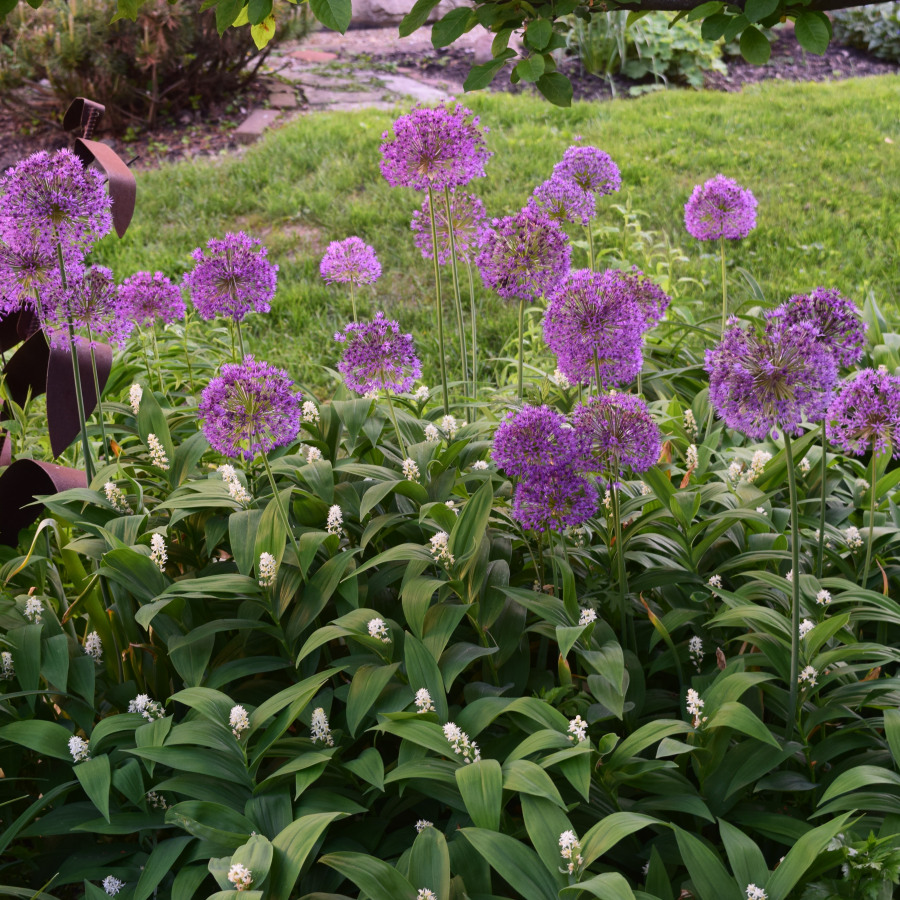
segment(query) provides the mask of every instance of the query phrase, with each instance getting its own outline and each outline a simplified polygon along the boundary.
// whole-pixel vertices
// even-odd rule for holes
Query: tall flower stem
[[[797,488],[791,439],[786,429],[784,433],[785,450],[791,512],[791,549],[792,567],[791,590],[791,644],[789,698],[786,735],[788,741],[792,739],[796,723],[799,688],[800,606],[800,539]]]
[[[292,531],[287,513],[282,504],[280,495],[277,488],[272,470],[266,453],[261,453],[270,485],[273,492],[273,498],[288,536],[292,542],[297,558],[298,571],[300,570],[301,579],[303,579],[303,574],[301,566],[301,555],[299,545]]]
[[[872,454],[870,492],[871,493],[869,513],[869,525],[866,552],[864,568],[863,569],[861,586],[865,587],[868,581],[869,569],[872,556],[872,547],[874,535],[874,528],[876,504],[876,455],[873,448]]]
[[[477,402],[478,382],[477,351],[477,316],[473,275],[471,264],[467,259],[466,264],[468,277],[472,344],[472,395],[473,402]]]
[[[166,393],[162,378],[162,367],[159,353],[157,340],[155,331],[155,327],[151,327],[150,331],[151,339],[151,344],[153,349],[157,373],[158,382],[161,394],[165,395]]]
[[[407,459],[407,452],[399,427],[391,397],[390,391],[386,390],[385,392],[388,405],[389,413],[395,432],[396,437],[398,442],[404,459]]]
[[[72,365],[77,407],[79,419],[82,449],[88,485],[93,480],[93,466],[88,435],[84,401],[75,338],[74,328],[71,318],[67,316],[67,328]],[[62,288],[64,292],[68,290],[68,286],[64,260],[61,243],[57,237],[57,254]]]
[[[622,599],[623,615],[624,613],[624,599],[628,591],[628,587],[621,524],[619,487],[614,483],[611,489],[612,511],[614,522],[618,569],[618,578],[620,594]]]
[[[349,281],[350,289],[350,294],[352,314],[352,318],[354,323],[358,322],[357,310],[355,300],[354,283],[352,279]]]
[[[594,270],[595,261],[593,237],[591,224],[589,224],[586,228],[588,238],[589,256],[589,269]]]
[[[92,332],[88,324],[88,332],[93,379],[97,401],[98,413],[100,424],[103,452],[104,457],[108,460],[110,451],[105,428],[104,416],[101,398],[101,389],[100,385]]]
[[[596,393],[598,397],[602,394],[602,385],[600,365],[597,351],[595,349],[593,354],[594,370],[596,385]]]
[[[821,479],[820,514],[819,521],[817,567],[816,574],[818,579],[822,579],[824,562],[825,527],[826,513],[826,478],[827,470],[826,449],[827,445],[826,430],[826,423],[824,418],[821,424],[821,465],[820,469]]]
[[[429,183],[428,192],[429,209],[433,252],[432,254],[436,289],[437,307],[439,356],[441,373],[443,409],[445,415],[449,415],[449,398],[443,328],[443,303],[439,264],[437,250],[437,232],[434,208],[433,191]]]
[[[725,243],[725,238],[721,236],[719,240],[720,246],[721,272],[722,284],[722,308],[721,333],[724,334],[727,320],[727,283],[726,266]]]
[[[184,319],[183,338],[185,357],[187,365],[190,386],[192,395],[195,393],[195,388],[193,380],[192,369],[188,344],[188,326],[189,320],[187,312]]]
[[[450,242],[451,260],[451,268],[456,308],[462,368],[463,382],[466,386],[467,393],[469,392],[468,383],[468,354],[463,317],[463,308],[461,296],[458,262],[451,212],[449,187],[444,187],[444,202],[448,234]],[[437,246],[433,244],[433,252],[437,253]]]
[[[524,391],[524,320],[525,300],[520,298],[518,316],[518,369],[517,394],[519,402],[523,401]]]
[[[240,355],[240,360],[238,361],[243,361],[245,354],[244,344],[243,339],[241,326],[241,322],[237,320],[236,325],[236,330]]]

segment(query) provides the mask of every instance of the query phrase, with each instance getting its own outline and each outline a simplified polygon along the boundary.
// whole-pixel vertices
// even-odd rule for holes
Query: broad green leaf
[[[452,758],[454,754],[439,725],[425,721],[420,717],[412,718],[406,717],[387,721],[380,724],[373,730],[386,732],[397,736],[412,743],[429,749],[441,756]]]
[[[487,87],[496,75],[503,67],[507,60],[515,56],[515,51],[508,48],[489,62],[472,67],[464,83],[464,92],[479,90]]]
[[[738,886],[721,861],[709,847],[696,836],[672,825],[680,853],[697,893],[698,900],[746,900],[744,893]]]
[[[231,551],[239,572],[245,576],[249,576],[258,558],[255,555],[256,537],[263,511],[258,509],[240,510],[231,514],[228,518],[228,527]]]
[[[796,18],[794,31],[797,40],[803,49],[820,56],[826,52],[831,36],[831,27],[828,17],[822,12],[811,10],[807,10],[799,13]]]
[[[440,0],[417,0],[409,13],[404,16],[399,26],[399,37],[406,37],[425,24],[433,9],[439,4]],[[366,415],[371,407],[371,403],[366,403]],[[363,426],[361,420],[356,431]],[[359,405],[363,401],[356,401]],[[351,430],[345,423],[345,427]]]
[[[572,826],[565,812],[549,800],[525,794],[521,796],[522,813],[527,835],[544,866],[556,883],[558,888],[566,884],[568,880],[560,870],[562,863],[560,853],[559,838],[562,833],[572,830]]]
[[[352,882],[372,900],[402,900],[415,898],[418,890],[392,866],[380,859],[360,853],[348,852],[337,852],[320,857],[319,862],[336,870]]]
[[[246,843],[235,849],[231,859],[231,864],[240,863],[252,872],[254,885],[259,886],[263,883],[268,875],[273,862],[274,848],[273,844],[263,835],[253,834]]]
[[[316,19],[327,28],[344,34],[349,26],[352,12],[351,7],[351,0],[310,0],[310,7]]]
[[[545,61],[542,55],[537,53],[520,60],[515,67],[515,73],[521,81],[528,83],[535,83],[544,74],[545,68]]]
[[[582,881],[574,886],[563,888],[560,893],[563,897],[577,897],[579,892],[586,892],[602,900],[635,900],[635,895],[625,878],[619,873],[611,872],[597,875]]]
[[[719,818],[720,834],[729,862],[738,884],[751,884],[764,885],[769,874],[765,859],[762,852],[753,840],[741,831],[723,820]]]
[[[777,10],[779,4],[779,0],[747,0],[744,9],[744,14],[750,22],[756,23],[767,17]]]
[[[451,10],[433,26],[431,37],[432,43],[435,48],[448,46],[458,39],[468,28],[471,23],[476,25],[477,21],[470,7],[458,7]]]
[[[499,763],[492,759],[486,759],[461,766],[455,773],[457,785],[466,808],[477,828],[499,831],[503,786],[503,774]]]
[[[557,885],[534,851],[510,836],[493,831],[476,828],[463,828],[458,832],[472,845],[507,884],[524,900],[557,900]]]
[[[88,797],[109,823],[109,799],[111,784],[111,773],[109,757],[105,754],[85,760],[75,765],[73,770]]]
[[[586,865],[590,865],[594,861],[606,853],[624,838],[650,825],[661,824],[660,820],[648,815],[626,812],[618,812],[608,815],[589,829],[581,838],[582,854]]]
[[[469,567],[464,563],[475,559],[475,554],[487,527],[493,503],[493,483],[487,479],[466,503],[450,535],[449,544],[450,551],[455,558],[459,573],[463,575]]]
[[[878,784],[887,784],[900,786],[900,776],[888,769],[879,766],[863,765],[845,771],[832,781],[823,794],[819,801],[820,806],[832,798],[848,792]]]
[[[369,665],[361,666],[354,674],[347,697],[346,712],[347,726],[351,736],[355,736],[358,727],[361,722],[400,666],[400,662],[388,666],[380,665]]]
[[[536,18],[529,23],[526,29],[526,38],[531,47],[539,51],[543,50],[550,41],[553,31],[552,23],[550,19],[542,18]]]
[[[886,709],[884,715],[884,725],[886,737],[894,763],[895,767],[900,768],[900,710],[894,709]]]
[[[554,105],[560,107],[571,107],[573,92],[573,87],[569,79],[559,71],[541,75],[536,82],[536,86],[542,95]]]
[[[13,722],[0,728],[0,738],[25,747],[41,755],[72,762],[72,758],[68,748],[68,742],[73,733],[60,724],[44,720],[25,720]]]
[[[379,752],[375,747],[367,747],[356,759],[344,761],[344,767],[364,781],[374,786],[380,791],[384,790],[385,777],[383,761]]]
[[[705,724],[705,728],[709,730],[721,727],[731,728],[769,744],[780,750],[780,745],[762,721],[747,707],[737,702],[728,702],[720,706]]]
[[[767,37],[753,25],[744,29],[740,38],[740,50],[743,57],[753,65],[765,65],[769,60],[771,53],[771,45]]]
[[[439,719],[445,721],[449,716],[443,678],[433,656],[422,642],[413,635],[407,632],[404,639],[404,661],[410,686],[416,691],[424,687],[429,691]]]
[[[653,744],[666,737],[676,734],[690,733],[694,730],[689,724],[678,720],[659,720],[645,724],[620,742],[606,763],[606,769],[614,769]]]
[[[133,900],[146,900],[150,897],[167,874],[175,868],[175,864],[185,847],[194,839],[190,836],[179,836],[161,842],[155,846],[143,866],[140,877],[134,891]]]
[[[555,784],[545,770],[532,761],[521,759],[515,759],[503,764],[503,789],[548,799],[564,810],[565,804]]]
[[[409,879],[412,884],[426,886],[436,894],[438,900],[450,900],[451,869],[449,852],[445,836],[432,825],[422,829],[414,841],[409,858]]]

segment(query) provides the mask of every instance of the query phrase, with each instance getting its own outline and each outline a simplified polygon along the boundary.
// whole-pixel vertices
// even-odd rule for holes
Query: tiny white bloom
[[[612,507],[612,498],[610,489],[606,488],[604,498],[602,504],[607,511],[611,513]]]
[[[793,569],[792,569],[787,572],[785,576],[786,580],[792,583],[793,583],[794,576]]]
[[[468,735],[452,722],[448,722],[443,727],[444,735],[456,755],[461,755],[466,764],[479,761],[481,758],[479,749],[476,743],[470,740]]]
[[[168,805],[163,795],[159,794],[154,791],[149,791],[146,796],[146,800],[149,806],[154,809],[160,809],[164,810],[168,808]]]
[[[579,715],[569,721],[567,730],[570,740],[576,742],[580,742],[585,740],[587,735],[588,723]]]
[[[844,532],[846,545],[851,549],[857,549],[863,546],[863,540],[861,535],[859,529],[854,526],[849,526]]]
[[[699,460],[698,451],[696,445],[692,443],[689,446],[686,453],[686,465],[689,470],[695,469],[699,464]]]
[[[811,468],[810,460],[805,456],[801,461],[799,465],[800,470],[804,474],[808,474]]]
[[[155,533],[151,537],[150,543],[151,549],[150,558],[157,566],[161,572],[164,572],[167,560],[167,553],[165,539],[161,534]]]
[[[329,509],[327,520],[326,529],[329,534],[336,535],[341,533],[343,521],[342,512],[340,505],[334,504]]]
[[[829,591],[825,589],[820,589],[816,595],[815,600],[817,604],[824,606],[828,605],[832,600],[831,595]]]
[[[833,852],[839,850],[843,847],[844,835],[843,833],[839,833],[834,837],[832,838],[826,848],[826,851]]]
[[[752,484],[762,473],[766,465],[772,459],[772,454],[763,450],[758,450],[754,452],[751,461],[750,468],[746,476],[746,480]]]
[[[89,743],[78,736],[71,736],[68,741],[68,748],[74,762],[79,762],[90,758]]]
[[[151,463],[161,470],[165,471],[169,469],[169,462],[164,448],[162,444],[153,432],[148,435],[148,445],[150,452]]]
[[[440,439],[440,433],[436,426],[432,423],[425,426],[424,433],[426,441],[431,442],[438,442]]]
[[[315,447],[309,447],[307,455],[307,463],[311,463],[322,460],[323,456],[321,450]]]
[[[258,580],[261,587],[270,587],[274,585],[276,581],[278,568],[277,562],[274,556],[267,552],[261,553],[259,563],[257,568]]]
[[[328,720],[323,708],[320,707],[313,710],[310,727],[311,738],[314,743],[321,741],[328,746],[334,746],[334,741]]]
[[[817,682],[818,672],[813,666],[808,665],[799,673],[798,682],[800,684],[808,684],[809,688],[815,686]]]
[[[433,822],[423,819],[417,821],[415,826],[417,833],[421,833],[425,828],[429,827],[433,827]]]
[[[389,634],[388,628],[384,621],[377,617],[370,620],[367,625],[368,633],[370,637],[380,639],[382,643],[391,643],[391,638]]]
[[[227,880],[234,884],[237,891],[245,891],[252,883],[253,879],[251,871],[243,865],[239,863],[234,863],[230,868],[227,874]]]
[[[13,658],[11,652],[7,651],[3,651],[0,654],[0,679],[4,680],[8,680],[15,677],[15,668]]]
[[[128,713],[136,713],[141,715],[149,721],[163,718],[165,714],[163,706],[157,701],[153,700],[146,694],[138,694],[134,699],[129,702],[128,709]]]
[[[430,389],[425,385],[420,385],[414,393],[413,396],[416,401],[423,403],[429,399],[430,395]]]
[[[866,479],[862,478],[856,478],[854,484],[862,491],[867,491],[869,488],[869,483]]]
[[[597,621],[597,614],[595,610],[590,608],[581,608],[579,618],[579,626],[585,626]]]
[[[708,580],[708,584],[710,588],[715,589],[722,589],[722,579],[720,575],[714,573]]]
[[[460,512],[456,505],[455,501],[451,500],[445,501],[445,506],[452,511],[458,516]]]
[[[810,619],[804,619],[799,625],[799,635],[801,639],[814,629],[815,625]]]
[[[417,708],[417,713],[426,713],[436,711],[429,691],[425,688],[421,688],[416,692],[415,699],[415,704]]]
[[[34,624],[38,624],[42,622],[43,605],[39,598],[30,596],[26,601],[24,609],[24,615]]]
[[[741,462],[735,459],[729,466],[726,477],[729,483],[733,486],[739,482],[743,471],[743,466]]]
[[[651,488],[644,482],[642,481],[639,483],[640,487],[640,494],[643,496],[649,496],[652,492]]]
[[[700,697],[698,692],[690,687],[687,692],[686,705],[687,712],[693,717],[693,727],[698,728],[706,718],[701,718],[701,713],[705,703]]]
[[[454,562],[454,558],[449,549],[449,536],[445,531],[441,531],[430,537],[431,552],[435,559],[439,561],[444,561],[446,565],[450,565]]]
[[[316,404],[312,401],[307,400],[302,405],[302,421],[309,424],[318,424],[320,420],[320,414]]]
[[[102,660],[102,642],[97,631],[93,631],[86,636],[83,647],[84,653],[93,659],[98,662]]]
[[[704,653],[702,640],[699,636],[695,635],[689,639],[689,655],[697,670],[699,672],[701,668],[701,664]]]
[[[764,507],[760,506],[756,507],[756,512],[764,516],[768,515]]]
[[[125,885],[125,882],[111,875],[104,878],[102,882],[103,888],[107,895],[114,896],[118,894]]]
[[[132,510],[128,503],[124,494],[113,482],[109,481],[104,486],[105,495],[108,501],[118,512],[127,513],[131,513]]]
[[[140,384],[134,382],[129,389],[129,402],[134,415],[138,415],[143,394],[143,390]]]
[[[488,465],[487,461],[483,460],[478,460],[473,463],[471,467],[473,471],[484,470],[488,469]]]
[[[768,896],[764,889],[758,887],[754,884],[748,884],[746,890],[747,900],[768,900]]]
[[[563,871],[569,874],[575,874],[584,862],[580,852],[581,846],[576,834],[570,830],[566,830],[560,834],[559,840],[560,854],[566,863],[566,869]]]
[[[248,715],[245,708],[240,705],[236,705],[230,710],[229,722],[233,735],[240,740],[241,733],[250,727]]]
[[[220,475],[228,488],[230,497],[237,502],[242,503],[246,503],[251,499],[249,494],[239,480],[235,469],[229,464],[223,464],[218,467],[217,471]]]
[[[696,441],[698,434],[697,423],[693,411],[690,409],[686,409],[683,415],[683,425],[685,433],[692,442]]]
[[[561,389],[565,390],[571,387],[571,383],[567,376],[557,367],[552,375],[549,376],[549,380]]]
[[[415,461],[410,458],[406,458],[402,464],[402,471],[405,478],[409,481],[418,481],[420,475],[420,471]]]
[[[418,889],[416,900],[437,900],[437,897],[434,892],[427,888],[422,888]]]
[[[455,437],[459,427],[458,423],[455,417],[451,415],[445,415],[441,421],[441,427],[451,440]]]

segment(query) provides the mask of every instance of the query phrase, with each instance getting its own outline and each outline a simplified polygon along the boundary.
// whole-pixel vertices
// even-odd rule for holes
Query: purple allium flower
[[[476,195],[453,190],[450,199],[450,213],[457,258],[472,261],[481,246],[486,215],[484,204]],[[432,241],[429,202],[426,197],[420,210],[414,211],[411,223],[415,243],[425,259],[432,259]],[[451,260],[450,234],[447,224],[446,206],[442,198],[435,197],[435,221],[439,251],[438,260],[443,265]]]
[[[601,197],[620,189],[621,183],[621,176],[618,168],[609,155],[593,146],[573,146],[566,150],[561,161],[554,166],[553,176],[570,179],[584,191],[592,193],[597,197]]]
[[[23,307],[40,309],[39,299],[43,291],[57,289],[60,282],[59,263],[56,247],[50,237],[38,230],[18,227],[10,220],[0,220],[0,314],[6,314]],[[62,243],[62,248],[66,273],[75,276],[83,267],[83,257],[80,251],[68,243]]]
[[[482,248],[476,260],[484,285],[505,299],[534,299],[551,290],[569,271],[571,249],[564,232],[544,212],[526,207],[517,214],[493,220],[490,229],[485,229]]]
[[[629,382],[637,376],[642,362],[641,348],[644,314],[632,297],[631,284],[614,269],[599,273],[583,269],[573,272],[551,292],[544,320],[544,340],[557,356],[560,371],[572,382],[588,382],[596,379],[594,359],[596,354],[603,387]]]
[[[863,369],[840,385],[836,397],[826,413],[826,432],[830,441],[847,453],[861,455],[870,450],[876,454],[882,453],[890,447],[893,458],[900,458],[900,378],[881,370]]]
[[[484,136],[487,130],[480,128],[478,116],[469,119],[473,112],[460,104],[454,104],[452,108],[442,103],[433,108],[417,106],[409,113],[398,118],[393,124],[393,138],[388,130],[383,133],[381,170],[388,183],[394,186],[412,187],[417,190],[452,188],[467,185],[474,177],[485,177],[484,166],[492,154],[486,147]]]
[[[63,289],[57,282],[51,290],[44,290],[42,301],[47,325],[52,332],[51,343],[55,346],[69,346],[62,339],[62,330],[70,321],[75,328],[89,330],[93,336],[104,335],[111,343],[124,344],[134,325],[120,299],[111,270],[103,266],[93,266],[81,271],[68,273],[67,288]]]
[[[575,409],[572,426],[590,442],[590,456],[585,463],[585,469],[606,476],[610,482],[617,482],[626,469],[639,473],[651,468],[658,460],[661,447],[659,429],[651,417],[643,400],[636,396],[614,392],[607,395],[595,396]]]
[[[756,225],[756,212],[757,202],[750,190],[742,188],[736,181],[719,174],[702,185],[695,186],[691,195],[685,206],[685,227],[696,240],[707,241],[721,238],[736,240],[746,237]]]
[[[150,273],[141,271],[129,276],[119,287],[120,300],[124,309],[135,325],[142,327],[152,326],[158,318],[166,324],[183,319],[187,310],[179,288],[166,276],[161,272]]]
[[[839,366],[849,366],[859,362],[865,346],[867,324],[860,319],[857,308],[837,290],[818,287],[810,294],[794,295],[785,303],[768,313],[768,319],[780,318],[787,326],[806,321],[815,329],[816,337],[835,357]]]
[[[539,477],[541,473],[550,468],[566,468],[582,457],[587,448],[586,443],[568,423],[563,415],[546,406],[534,407],[526,404],[519,412],[509,412],[495,432],[492,453],[494,461],[508,476]]]
[[[294,383],[283,370],[246,355],[242,363],[223,365],[219,376],[211,380],[202,393],[198,413],[203,423],[203,430],[211,446],[224,455],[252,460],[258,452],[266,453],[276,447],[288,444],[297,436],[300,426],[300,403],[302,395],[291,390]]]
[[[328,283],[351,283],[355,285],[364,285],[374,283],[381,276],[381,267],[377,259],[374,248],[366,244],[356,235],[340,241],[330,242],[320,264],[320,275]]]
[[[201,317],[208,320],[220,315],[240,322],[251,309],[261,313],[270,311],[270,302],[275,292],[278,267],[266,260],[267,250],[261,243],[242,232],[226,234],[224,239],[210,239],[207,244],[208,253],[199,247],[190,254],[195,261],[194,269],[184,275],[184,282]]]
[[[644,319],[643,330],[645,331],[655,326],[662,318],[671,303],[671,298],[657,285],[637,267],[632,266],[631,270],[626,272],[615,270],[616,276],[625,286],[631,298],[640,309]]]
[[[379,312],[373,321],[366,323],[349,323],[344,331],[335,334],[335,340],[344,344],[342,358],[338,366],[348,388],[362,394],[383,390],[401,393],[411,390],[414,383],[421,375],[421,364],[415,353],[411,334],[400,334],[398,322],[385,319],[384,312]]]
[[[99,171],[85,169],[79,159],[70,150],[64,149],[51,154],[45,151],[35,153],[20,162],[0,179],[0,217],[16,222],[19,228],[36,230],[56,243],[75,245],[85,252],[112,228],[111,199],[104,189],[104,179]]]
[[[744,330],[736,322],[728,328],[718,346],[706,352],[705,368],[710,375],[710,402],[727,425],[757,440],[779,427],[796,435],[803,417],[814,423],[824,417],[836,378],[836,365],[833,355],[818,341],[815,328],[804,321],[790,326],[774,318],[763,330]]]
[[[570,467],[553,467],[541,476],[521,483],[517,486],[514,499],[513,515],[524,527],[538,531],[561,530],[567,527],[577,527],[595,514],[597,509],[597,487],[589,480],[578,475]]]
[[[540,209],[553,220],[560,223],[566,222],[588,226],[596,211],[595,195],[582,189],[573,179],[554,176],[535,188],[528,205]]]

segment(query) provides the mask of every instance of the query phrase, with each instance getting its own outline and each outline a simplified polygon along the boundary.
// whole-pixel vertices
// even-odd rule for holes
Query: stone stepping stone
[[[276,109],[267,109],[257,108],[250,111],[249,115],[234,132],[234,137],[238,142],[247,144],[255,142],[263,133],[270,126],[280,117],[280,111]]]

